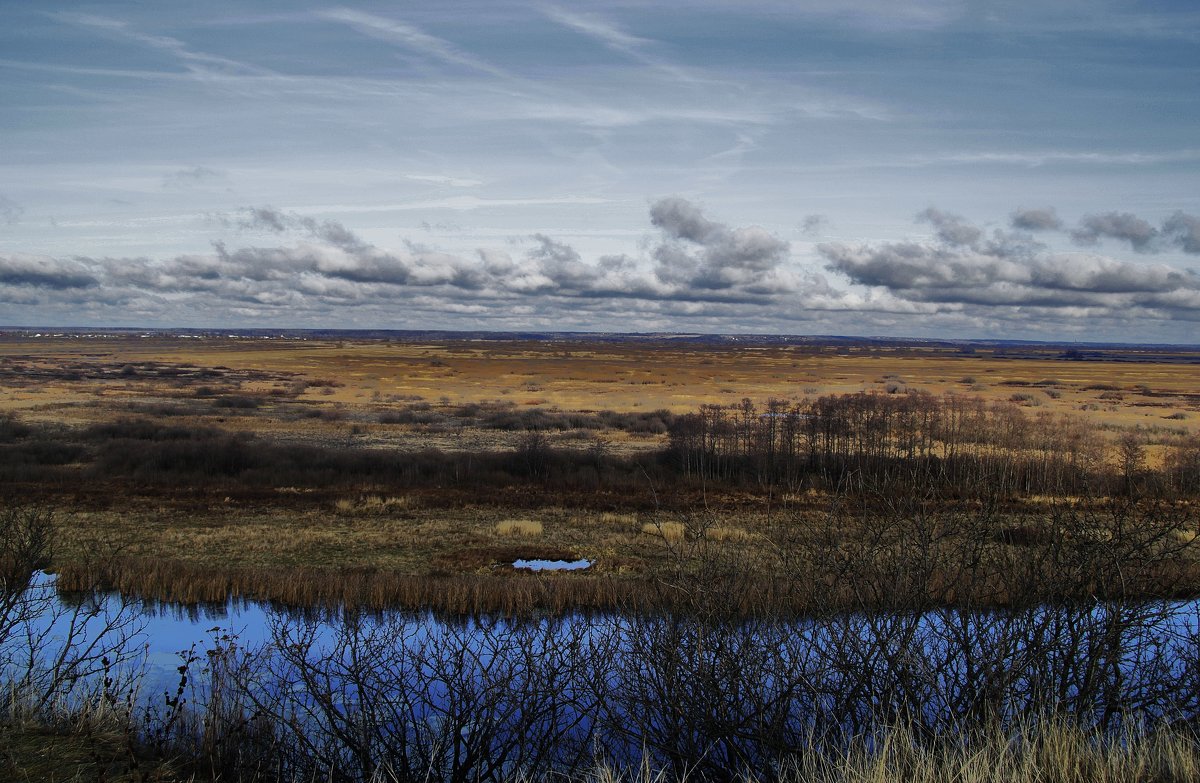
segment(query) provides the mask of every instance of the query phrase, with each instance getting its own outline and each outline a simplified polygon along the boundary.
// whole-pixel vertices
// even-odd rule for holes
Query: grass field
[[[749,398],[761,406],[771,399],[794,402],[847,393],[963,395],[1016,405],[1031,416],[1071,416],[1115,448],[1122,435],[1136,432],[1151,468],[1171,446],[1200,427],[1200,366],[1192,354],[1113,352],[1071,360],[1062,349],[981,349],[973,352],[916,346],[727,345],[676,342],[346,341],[147,337],[41,338],[13,334],[0,341],[0,411],[24,425],[65,432],[132,420],[170,427],[253,433],[266,441],[403,453],[432,450],[504,454],[522,447],[530,421],[553,421],[544,436],[550,446],[581,453],[640,454],[665,447],[666,417]],[[153,488],[136,478],[111,485],[90,481],[81,466],[78,481],[35,484],[10,491],[10,504],[34,496],[55,509],[62,527],[55,562],[67,568],[105,556],[153,573],[126,582],[162,585],[165,563],[178,563],[188,573],[271,574],[265,597],[277,597],[292,570],[321,571],[336,580],[350,571],[413,578],[456,576],[516,579],[508,565],[517,557],[588,558],[596,563],[588,574],[566,577],[577,581],[652,576],[669,567],[682,550],[702,545],[753,570],[808,552],[799,542],[828,521],[831,496],[815,490],[777,494],[749,488],[692,486],[684,493],[634,473],[621,484],[582,492],[546,485],[478,490],[440,486],[398,488],[381,479],[322,486],[266,485],[253,490],[212,484]],[[1080,502],[1080,498],[1027,498],[992,525],[1028,528],[1045,507]],[[1172,534],[1180,540],[1196,534],[1193,510],[1189,505]],[[217,578],[193,596],[206,597],[226,583]]]
[[[758,402],[862,391],[899,392],[909,389],[977,395],[989,400],[1011,400],[1028,407],[1083,416],[1099,425],[1195,430],[1200,418],[1200,364],[1153,361],[1069,361],[1057,350],[1014,352],[983,349],[972,354],[932,348],[733,347],[686,343],[386,342],[140,338],[78,339],[8,338],[0,342],[0,381],[3,385],[2,409],[34,418],[71,422],[92,421],[113,415],[125,403],[194,400],[197,388],[287,399],[353,416],[419,401],[441,406],[494,400],[563,410],[690,411],[705,403],[728,404],[747,397]],[[260,414],[240,424],[288,429]]]

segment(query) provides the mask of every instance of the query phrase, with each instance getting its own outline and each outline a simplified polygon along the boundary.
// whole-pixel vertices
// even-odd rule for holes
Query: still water
[[[426,612],[302,612],[246,602],[193,608],[125,602],[115,595],[57,596],[51,576],[39,575],[29,593],[41,602],[19,633],[0,638],[0,659],[11,677],[23,666],[52,667],[67,644],[92,656],[78,680],[111,677],[114,659],[133,673],[137,697],[148,705],[169,703],[172,693],[182,693],[204,717],[205,737],[217,726],[244,726],[250,715],[264,724],[276,762],[292,765],[297,774],[366,779],[378,763],[420,769],[466,770],[480,780],[525,769],[576,770],[600,749],[623,763],[647,756],[657,764],[701,769],[717,776],[748,765],[759,769],[818,738],[832,743],[902,723],[931,736],[952,734],[972,725],[1022,726],[1051,713],[1104,732],[1156,721],[1194,721],[1200,718],[1200,639],[1196,602],[1157,601],[1033,607],[1017,610],[940,609],[916,613],[856,613],[794,619],[751,618],[719,620],[671,616],[574,615],[528,619],[440,617]],[[114,648],[97,667],[103,629],[116,627],[125,655]],[[13,656],[25,639],[38,651]]]

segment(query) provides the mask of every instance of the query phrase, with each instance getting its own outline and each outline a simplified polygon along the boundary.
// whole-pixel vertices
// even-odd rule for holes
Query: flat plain
[[[434,455],[521,455],[533,432],[548,453],[632,459],[620,480],[597,478],[522,482],[393,481],[377,469],[328,481],[289,481],[286,475],[195,480],[187,473],[163,482],[144,465],[123,473],[84,447],[59,460],[52,475],[9,477],[6,500],[52,507],[61,524],[55,566],[69,570],[114,561],[113,580],[133,592],[212,599],[237,583],[246,595],[311,600],[293,585],[368,573],[373,580],[471,577],[523,579],[509,564],[518,557],[587,558],[595,563],[588,573],[529,577],[545,581],[643,578],[663,572],[687,545],[715,546],[753,570],[764,552],[789,546],[828,514],[831,494],[820,487],[678,486],[645,468],[667,447],[672,418],[710,406],[802,405],[828,395],[954,396],[1014,407],[1029,420],[1071,421],[1104,443],[1103,460],[1116,460],[1121,437],[1135,432],[1149,468],[1158,467],[1175,444],[1194,436],[1200,423],[1200,353],[1165,349],[1080,350],[1059,346],[953,346],[648,339],[490,340],[284,339],[131,335],[39,337],[16,332],[0,339],[0,411],[9,423],[56,443],[134,427],[151,430],[119,447],[136,451],[164,440],[227,436],[237,442],[337,450],[394,459],[397,473]],[[1013,502],[1022,515],[1065,499],[1028,496]],[[1191,512],[1180,517],[1179,536],[1190,536]]]

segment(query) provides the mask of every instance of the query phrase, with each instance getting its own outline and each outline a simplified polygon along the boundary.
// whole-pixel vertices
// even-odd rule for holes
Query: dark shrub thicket
[[[921,481],[966,495],[1020,496],[1029,494],[1074,495],[1162,489],[1161,483],[1188,494],[1200,490],[1200,445],[1194,439],[1180,441],[1173,449],[1165,471],[1153,473],[1127,454],[1123,469],[1114,469],[1106,455],[1107,443],[1083,421],[1043,412],[1032,415],[1011,402],[988,403],[979,398],[911,392],[902,396],[866,393],[822,397],[794,405],[772,399],[762,410],[747,399],[735,406],[703,406],[699,412],[674,418],[667,452],[671,465],[684,476],[797,487],[816,481],[832,488],[858,476],[907,484],[920,475]],[[1127,448],[1132,451],[1142,448],[1135,442]]]
[[[773,399],[762,408],[747,400],[731,406],[705,405],[697,413],[567,413],[489,404],[442,411],[423,404],[381,414],[381,421],[416,426],[467,422],[524,433],[510,449],[444,452],[434,449],[410,452],[332,444],[321,446],[277,443],[245,433],[127,417],[75,431],[25,425],[9,417],[0,421],[0,476],[19,481],[52,480],[79,462],[94,480],[127,477],[144,483],[213,482],[282,486],[378,484],[399,487],[497,487],[531,483],[558,490],[628,489],[642,495],[656,486],[685,491],[727,486],[752,491],[816,487],[833,490],[866,482],[898,492],[915,485],[961,497],[1200,494],[1200,437],[1181,438],[1169,447],[1160,469],[1147,467],[1144,444],[1137,433],[1127,433],[1115,446],[1077,419],[964,396],[911,393],[826,396],[794,405]],[[586,433],[615,427],[629,432],[668,433],[664,449],[635,456],[614,455]],[[564,442],[564,429],[581,435]]]

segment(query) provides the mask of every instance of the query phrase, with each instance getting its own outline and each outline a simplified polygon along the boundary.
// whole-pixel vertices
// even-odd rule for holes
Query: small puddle
[[[588,568],[592,565],[591,561],[584,559],[569,561],[562,560],[524,559],[519,559],[513,562],[513,567],[517,569],[526,569],[534,571],[553,570],[579,570]]]

